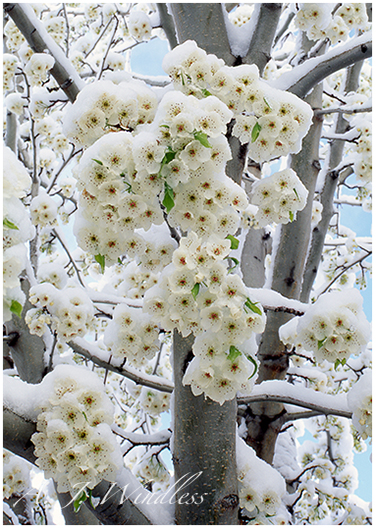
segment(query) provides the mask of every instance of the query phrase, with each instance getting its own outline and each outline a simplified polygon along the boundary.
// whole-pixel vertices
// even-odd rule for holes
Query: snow
[[[264,308],[274,308],[283,307],[304,313],[310,306],[297,300],[287,298],[282,295],[276,291],[266,288],[247,288],[251,298],[252,299],[259,301]]]
[[[255,27],[255,20],[257,20],[261,4],[256,4],[256,5],[251,18],[248,22],[239,27],[236,26],[230,21],[224,3],[222,7],[226,30],[232,54],[235,56],[245,57],[248,51],[250,43],[254,33]]]
[[[41,384],[32,385],[14,377],[4,376],[3,379],[3,406],[29,421],[36,421],[37,417],[40,412],[38,408],[42,403],[45,397],[45,393],[41,389]]]
[[[273,87],[283,90],[287,90],[290,88],[303,78],[312,70],[322,63],[328,63],[333,57],[337,57],[341,54],[348,52],[364,43],[371,41],[372,37],[371,31],[369,31],[360,36],[350,40],[345,44],[336,46],[327,52],[322,56],[309,59],[302,64],[297,66],[293,69],[283,74],[277,79],[270,83]]]
[[[258,397],[263,397],[264,401],[272,398],[279,399],[283,402],[287,401],[305,408],[311,409],[326,410],[329,415],[331,411],[351,417],[351,412],[347,403],[347,394],[331,395],[323,394],[312,389],[295,386],[285,381],[275,380],[271,381],[265,381],[258,385],[255,385],[250,396],[239,399],[244,402],[251,401],[256,401]]]
[[[158,390],[158,386],[163,386],[160,391],[172,392],[173,388],[173,385],[171,381],[162,377],[152,375],[148,375],[136,369],[129,366],[121,368],[122,373],[133,381],[142,380],[142,383],[154,388]],[[92,356],[107,363],[110,363],[110,353],[88,342],[82,338],[77,337],[70,342],[71,346],[77,345],[79,349],[84,349]],[[112,358],[111,363],[114,367],[120,366],[122,361],[120,358],[119,360]]]
[[[143,488],[141,484],[131,472],[129,469],[123,468],[119,473],[117,477],[117,485],[125,492],[124,497],[125,499],[129,498],[131,502],[138,506],[140,511],[150,520],[152,525],[173,525],[173,517],[167,509],[158,502],[158,494],[153,494]]]

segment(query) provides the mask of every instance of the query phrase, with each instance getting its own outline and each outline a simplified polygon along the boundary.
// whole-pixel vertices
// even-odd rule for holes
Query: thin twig
[[[115,19],[115,23],[114,28],[105,53],[103,56],[100,68],[97,77],[96,81],[100,80],[101,77],[103,73],[106,60],[111,47],[113,45],[113,41],[118,27],[119,21],[115,14],[111,19],[110,22],[114,19]]]

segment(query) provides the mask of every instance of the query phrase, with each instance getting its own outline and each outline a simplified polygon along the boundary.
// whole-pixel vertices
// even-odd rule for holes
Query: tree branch
[[[281,90],[286,90],[291,92],[302,98],[306,96],[310,90],[324,79],[337,71],[347,67],[372,56],[372,36],[370,31],[360,36],[352,39],[351,38],[350,42],[340,45],[329,51],[322,56],[309,59],[302,64],[297,66],[290,72],[281,75],[274,85]]]
[[[17,118],[15,114],[7,110],[6,115],[6,126],[5,145],[8,147],[17,155],[17,151],[16,147],[17,143]]]
[[[159,1],[156,5],[159,13],[160,20],[160,24],[165,33],[170,45],[171,49],[175,48],[178,44],[175,30],[175,26],[173,17],[168,13],[167,5],[164,3],[159,3]]]
[[[304,388],[300,386],[295,386],[284,381],[275,381],[265,381],[253,388],[252,395],[244,397],[238,397],[238,404],[248,404],[254,402],[266,402],[270,401],[290,404],[315,411],[325,415],[334,415],[347,418],[351,418],[352,414],[347,405],[346,395],[324,395],[312,389]]]
[[[146,434],[138,434],[133,432],[129,432],[122,429],[114,424],[112,427],[112,431],[124,439],[130,441],[134,445],[145,445],[149,444],[156,445],[168,444],[171,437],[171,431],[167,430],[163,430],[150,435]]]
[[[271,57],[271,50],[275,34],[282,10],[282,3],[262,3],[260,4],[255,4],[255,9],[258,9],[257,18],[248,51],[246,55],[243,59],[243,62],[249,64],[256,64],[259,70],[261,75],[267,63]]]
[[[126,368],[119,366],[115,366],[102,358],[102,357],[105,352],[94,345],[81,338],[76,338],[66,344],[73,349],[75,353],[80,354],[100,367],[116,373],[144,386],[160,391],[168,393],[172,393],[174,388],[173,383],[168,380],[159,376],[147,375],[131,367]]]
[[[327,169],[323,188],[320,197],[323,208],[321,220],[312,232],[310,247],[305,266],[304,277],[300,300],[305,301],[309,300],[311,290],[318,271],[326,235],[330,221],[333,215],[333,201],[337,186],[340,174],[340,166],[343,156],[344,142],[340,141],[333,141],[330,146],[325,165]],[[360,62],[348,69],[346,74],[345,93],[356,91],[362,63]],[[334,124],[335,132],[340,134],[347,130],[348,122],[342,115],[338,115]]]
[[[83,88],[84,84],[76,71],[59,46],[48,33],[41,21],[37,18],[31,5],[23,3],[4,3],[4,11],[10,16],[34,52],[41,53],[47,50],[55,60],[54,65],[51,70],[51,73],[60,87],[67,96],[70,101],[74,102],[80,90]]]
[[[361,113],[372,112],[372,106],[362,106],[358,107],[350,107],[346,108],[342,107],[335,107],[323,109],[317,109],[314,111],[316,116],[317,115],[324,115],[333,113],[346,114],[352,114]]]
[[[226,64],[232,65],[234,60],[229,43],[221,4],[217,3],[170,3],[169,7],[174,19],[178,40],[180,44],[187,40],[191,39],[197,42],[200,47],[210,54],[211,53],[224,60]],[[217,38],[220,34],[220,39]]]

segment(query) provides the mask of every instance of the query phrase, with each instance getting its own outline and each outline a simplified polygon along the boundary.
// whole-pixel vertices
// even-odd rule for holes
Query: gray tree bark
[[[174,411],[173,457],[176,482],[182,483],[186,479],[202,472],[197,478],[184,487],[184,493],[187,493],[186,501],[195,496],[197,503],[184,503],[184,498],[176,503],[176,523],[194,525],[236,525],[238,520],[238,504],[235,444],[236,426],[236,399],[225,402],[222,406],[215,402],[202,396],[195,397],[192,393],[190,386],[182,386],[182,380],[189,361],[193,358],[192,347],[194,339],[192,335],[184,339],[176,330],[174,334],[173,366],[175,383],[173,413]]]

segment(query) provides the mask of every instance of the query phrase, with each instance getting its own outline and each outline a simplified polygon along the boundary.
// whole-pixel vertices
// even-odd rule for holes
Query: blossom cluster
[[[148,15],[144,12],[140,10],[133,10],[130,15],[128,19],[128,27],[130,35],[138,41],[149,40],[151,35],[152,28],[150,19]]]
[[[249,211],[250,222],[255,228],[260,228],[272,222],[286,224],[294,219],[294,212],[302,210],[305,206],[308,192],[296,174],[292,169],[287,169],[274,173],[272,176],[266,177],[257,181],[252,185],[250,203],[258,206],[257,212]]]
[[[151,321],[150,317],[139,309],[130,307],[125,304],[120,304],[116,306],[113,314],[113,318],[106,328],[104,334],[104,342],[114,358],[126,359],[132,365],[139,367],[145,364],[147,360],[153,358],[160,348],[159,337],[159,329],[157,325]]]
[[[26,64],[24,68],[24,72],[28,77],[28,79],[32,86],[41,86],[48,78],[48,74],[49,70],[53,67],[54,63],[54,59],[51,55],[42,53],[34,53]]]
[[[60,16],[51,16],[43,21],[46,29],[51,36],[57,43],[61,43],[65,37],[66,27],[66,22],[64,17]]]
[[[282,498],[286,491],[285,481],[280,473],[264,461],[257,457],[253,449],[249,446],[237,435],[236,444],[236,449],[239,489],[239,503],[244,513],[247,517],[254,518],[275,517],[276,523],[285,525],[288,521],[288,514],[282,505]],[[262,523],[252,522],[256,524]]]
[[[164,412],[168,411],[170,407],[170,402],[171,396],[170,394],[150,389],[150,388],[143,387],[140,394],[139,399],[140,404],[143,410],[151,416],[157,416]]]
[[[16,71],[18,64],[18,60],[16,56],[8,53],[3,53],[3,87],[4,91],[8,90],[12,90],[14,86],[14,75]]]
[[[237,27],[240,27],[250,21],[254,8],[254,6],[249,4],[238,4],[236,8],[229,13],[228,17],[232,24]]]
[[[34,225],[39,225],[43,227],[50,225],[53,225],[57,223],[57,215],[58,207],[55,201],[44,189],[40,189],[38,195],[33,198],[30,205],[30,211],[32,220]]]
[[[133,80],[129,81],[123,81],[117,84],[109,80],[104,80],[84,87],[80,92],[74,104],[69,108],[64,117],[64,124],[63,133],[78,146],[89,147],[106,133],[116,130],[133,130],[138,125],[151,122],[154,117],[157,106],[157,99],[153,91],[142,81]]]
[[[242,65],[234,67],[225,66],[224,61],[200,49],[194,41],[187,41],[166,55],[162,66],[172,79],[175,88],[186,94],[201,98],[213,94],[227,105],[234,115],[236,121],[232,132],[243,144],[248,143],[249,156],[257,162],[267,161],[280,156],[298,152],[301,148],[301,141],[307,132],[311,123],[312,113],[310,106],[294,95],[271,87],[259,78],[259,73],[256,65]]]
[[[189,365],[183,379],[183,384],[190,384],[194,395],[203,394],[221,403],[234,397],[237,391],[245,391],[250,389],[250,380],[255,371],[256,362],[253,356],[255,351],[254,334],[263,332],[265,324],[265,316],[261,308],[254,302],[249,299],[247,289],[239,275],[229,273],[223,261],[230,255],[231,241],[214,235],[205,241],[194,232],[190,232],[188,236],[181,239],[179,248],[174,252],[171,264],[162,272],[158,284],[147,291],[144,298],[144,308],[164,329],[169,330],[176,328],[186,337],[193,331],[196,338],[192,350],[195,357]],[[238,350],[238,346],[242,346],[243,351]]]
[[[21,47],[24,42],[25,44],[25,39],[12,19],[9,19],[4,27],[4,34],[6,37],[6,46],[10,52],[15,52]]]
[[[75,234],[81,247],[92,254],[105,256],[108,263],[114,263],[120,255],[126,254],[130,257],[138,256],[150,270],[154,271],[142,241],[140,228],[147,231],[154,225],[161,225],[164,220],[161,203],[167,211],[170,225],[187,230],[194,230],[201,235],[216,233],[222,237],[235,232],[239,224],[239,211],[244,211],[248,204],[244,190],[224,174],[224,166],[231,156],[230,149],[223,133],[231,113],[217,98],[211,97],[200,101],[180,93],[168,92],[163,98],[153,124],[134,135],[129,132],[109,133],[100,139],[85,152],[75,172],[78,179],[78,188],[81,192],[80,201],[80,212],[75,225]],[[156,250],[163,266],[171,255],[172,240]]]
[[[12,454],[6,450],[3,450],[3,498],[8,499],[13,493],[21,493],[30,488],[30,465],[23,459]]]
[[[26,314],[26,323],[28,324],[31,334],[35,334],[41,337],[47,330],[47,325],[51,324],[52,328],[56,331],[60,339],[67,341],[77,336],[83,336],[92,328],[94,315],[93,304],[84,289],[74,284],[70,284],[61,291],[50,283],[41,283],[32,287],[29,294],[30,302],[38,307],[29,310]]]
[[[328,361],[333,363],[337,361],[343,363],[352,355],[358,354],[365,348],[370,336],[370,327],[362,308],[363,299],[358,289],[340,291],[333,291],[322,295],[306,312],[304,316],[294,318],[280,328],[280,337],[283,343],[295,346],[297,351],[312,351],[318,362]]]
[[[348,405],[353,414],[352,417],[353,424],[363,439],[367,439],[368,437],[372,437],[372,374],[370,370],[367,370],[356,383],[352,386],[347,395]]]
[[[113,406],[104,392],[102,381],[94,374],[83,368],[69,365],[60,365],[43,380],[43,395],[40,414],[37,419],[37,432],[31,438],[35,446],[36,464],[44,471],[46,479],[52,477],[57,483],[57,491],[77,493],[85,483],[88,489],[92,489],[102,480],[114,481],[118,470],[122,465],[120,450],[110,427],[113,420]]]
[[[35,232],[26,208],[22,201],[30,188],[31,180],[24,167],[10,148],[4,146],[3,153],[4,170],[3,175],[3,195],[4,199],[3,210],[3,245],[4,249],[3,260],[4,317],[5,321],[11,319],[11,311],[20,314],[25,297],[20,287],[19,276],[26,264],[27,254],[25,243],[33,237]]]
[[[295,25],[300,29],[306,31],[309,38],[315,40],[328,38],[334,44],[346,40],[350,32],[355,29],[359,29],[364,30],[368,23],[368,20],[365,3],[347,3],[339,4],[339,8],[333,10],[334,4],[300,3],[298,5],[299,9],[295,18]]]

